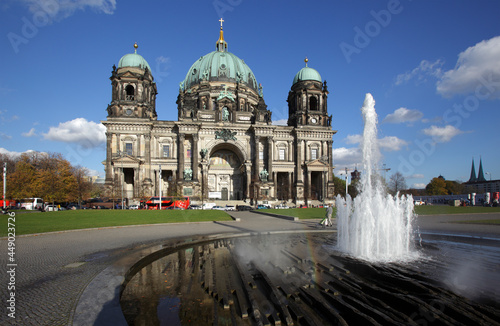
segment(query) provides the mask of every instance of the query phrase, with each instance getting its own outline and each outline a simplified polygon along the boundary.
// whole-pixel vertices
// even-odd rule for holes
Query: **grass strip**
[[[16,235],[50,232],[67,230],[116,226],[168,223],[203,222],[210,221],[228,221],[233,219],[228,214],[223,211],[209,210],[168,210],[164,211],[132,210],[67,210],[69,211],[41,212],[16,212],[15,221],[15,229]],[[0,215],[0,236],[5,237],[8,233],[8,227],[13,227],[7,225],[9,215]]]
[[[500,219],[492,219],[490,220],[487,219],[483,220],[473,220],[455,221],[451,223],[468,224],[473,224],[492,225],[500,225]]]

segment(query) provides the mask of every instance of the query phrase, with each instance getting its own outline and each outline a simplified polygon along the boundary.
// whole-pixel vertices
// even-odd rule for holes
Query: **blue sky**
[[[450,180],[468,181],[472,158],[476,159],[476,170],[481,156],[486,178],[500,179],[498,142],[500,138],[500,1],[357,1],[353,0],[319,1],[186,0],[182,1],[56,0],[2,0],[0,4],[1,58],[4,63],[0,77],[0,152],[17,154],[30,150],[61,153],[73,164],[88,168],[95,174],[104,175],[105,145],[104,127],[99,122],[106,119],[106,109],[111,99],[110,77],[112,68],[123,55],[133,52],[133,42],[139,43],[138,51],[150,64],[158,88],[157,111],[159,120],[172,120],[177,118],[176,100],[179,85],[192,64],[200,57],[214,50],[218,37],[220,16],[224,18],[224,34],[230,51],[245,61],[263,86],[265,100],[273,115],[274,124],[287,118],[287,98],[294,76],[304,65],[304,57],[309,57],[309,67],[315,68],[327,82],[329,93],[328,112],[333,115],[332,126],[338,132],[334,137],[334,160],[336,174],[361,163],[360,143],[363,125],[360,109],[367,93],[373,94],[379,119],[379,142],[383,164],[390,169],[388,176],[398,171],[405,175],[408,186],[423,187],[434,177],[441,175]]]

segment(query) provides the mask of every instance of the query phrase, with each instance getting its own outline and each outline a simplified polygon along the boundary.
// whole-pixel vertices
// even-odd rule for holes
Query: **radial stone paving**
[[[439,281],[411,264],[371,264],[344,256],[334,250],[334,236],[330,235],[292,235],[256,236],[223,240],[187,247],[169,254],[160,259],[139,266],[124,289],[121,304],[127,320],[130,325],[181,324],[206,325],[216,324],[223,325],[326,325],[330,324],[351,325],[419,325],[423,324],[450,325],[500,325],[500,310],[490,305],[474,302],[445,289]]]

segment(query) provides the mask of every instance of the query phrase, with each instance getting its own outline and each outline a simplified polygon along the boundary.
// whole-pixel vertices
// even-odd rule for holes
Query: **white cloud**
[[[22,133],[21,135],[25,137],[31,137],[36,136],[35,129],[36,128],[31,128],[29,132]]]
[[[44,15],[47,19],[58,20],[71,16],[78,10],[84,10],[89,8],[98,13],[113,14],[116,8],[116,0],[40,0],[22,0],[23,3],[28,6],[29,10],[34,14]]]
[[[457,94],[467,94],[477,92],[483,96],[491,98],[500,98],[500,36],[496,36],[488,40],[484,40],[469,48],[459,54],[455,68],[444,73],[444,74],[437,84],[437,92],[446,97],[450,97]]]
[[[397,151],[401,150],[403,146],[407,146],[408,144],[407,142],[395,136],[386,136],[386,137],[379,139],[378,140],[378,145],[381,150],[388,151]]]
[[[421,179],[425,177],[424,174],[414,174],[406,177],[409,179]]]
[[[442,71],[441,66],[442,68],[444,62],[439,59],[434,62],[430,62],[426,60],[422,60],[419,65],[419,66],[415,68],[411,71],[401,74],[396,77],[395,86],[399,85],[404,84],[408,82],[413,79],[415,79],[417,84],[420,84],[427,81],[427,77],[429,76],[433,77],[438,78],[442,75]]]
[[[422,130],[425,135],[430,136],[435,140],[433,141],[444,143],[444,142],[448,142],[454,137],[460,134],[464,133],[464,132],[451,125],[447,125],[444,127],[440,127],[433,125],[429,128],[427,128]]]
[[[357,134],[353,135],[349,135],[343,140],[348,144],[358,144],[362,142],[363,138],[361,134]]]
[[[334,167],[335,165],[337,169],[341,169],[345,167],[351,168],[358,164],[362,163],[362,154],[360,148],[348,148],[342,147],[340,148],[334,148],[332,153],[334,162]]]
[[[72,143],[76,143],[85,148],[91,148],[99,146],[106,141],[105,133],[106,129],[102,124],[87,120],[83,118],[78,118],[73,120],[61,123],[56,127],[50,127],[48,133],[43,134],[44,138],[50,140]]]
[[[400,151],[403,146],[407,146],[408,144],[407,142],[395,136],[386,136],[386,137],[378,139],[378,145],[381,150],[388,151]],[[359,134],[354,135],[348,135],[344,140],[345,143],[350,144],[361,144],[363,140],[363,136]]]
[[[28,150],[24,152],[20,152],[10,151],[4,148],[0,148],[0,154],[4,154],[13,157],[17,157],[25,153],[32,153],[37,151],[32,150]]]
[[[425,183],[414,183],[416,184],[411,184],[413,185],[409,188],[416,189],[425,189],[426,185]]]
[[[396,123],[413,122],[422,119],[423,115],[422,111],[416,110],[412,110],[402,107],[392,113],[387,115],[382,122],[391,123]]]
[[[8,140],[12,139],[12,136],[6,134],[2,132],[0,132],[0,138],[4,140]]]
[[[282,119],[278,120],[272,121],[272,125],[276,125],[287,126],[288,120],[289,119]]]

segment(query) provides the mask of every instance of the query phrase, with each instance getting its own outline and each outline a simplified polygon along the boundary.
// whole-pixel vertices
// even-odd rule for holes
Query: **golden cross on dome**
[[[219,21],[221,24],[221,30],[223,26],[222,26],[224,21],[222,17]]]

